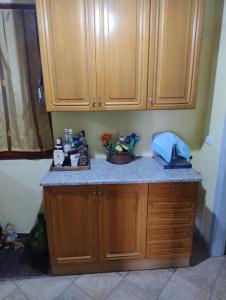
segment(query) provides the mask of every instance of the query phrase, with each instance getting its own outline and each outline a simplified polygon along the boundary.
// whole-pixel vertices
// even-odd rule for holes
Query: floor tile
[[[76,285],[72,283],[65,291],[64,289],[63,293],[62,293],[53,300],[91,300],[91,298],[87,295]]]
[[[161,300],[208,300],[209,298],[209,293],[201,288],[196,286],[185,279],[182,278],[174,274],[169,281],[166,286],[161,293],[158,299]]]
[[[77,285],[84,291],[94,299],[98,300],[103,299],[110,294],[110,293],[117,284],[122,280],[122,276],[116,273],[101,273],[99,274],[95,274],[83,275],[78,278],[75,282],[76,286]]]
[[[125,272],[119,272],[117,273],[123,277],[127,276],[129,272],[127,271]]]
[[[222,264],[222,259],[218,258],[212,258],[214,257],[210,258],[209,258],[195,266],[186,268],[181,268],[176,271],[176,274],[181,276],[185,278],[210,292],[215,284],[217,277],[219,274]]]
[[[155,300],[156,298],[151,296],[148,292],[142,289],[128,279],[124,278],[120,283],[113,291],[111,295],[106,299],[109,300],[128,300],[126,299],[133,300]]]
[[[222,268],[226,270],[226,254],[223,258],[222,256]]]
[[[143,271],[135,271],[131,272],[127,275],[127,279],[128,279],[135,283],[140,287],[145,289],[152,295],[156,297],[159,295],[162,289],[166,284],[169,279],[172,275],[172,272],[171,272],[167,270],[145,270]]]
[[[0,299],[2,299],[12,292],[12,291],[16,289],[16,285],[11,281],[0,281]]]
[[[211,300],[226,300],[221,298],[220,298],[212,294],[210,298],[208,299]]]
[[[218,278],[216,282],[216,285],[214,286],[213,293],[215,295],[222,298],[222,299],[226,299],[226,270],[224,269],[222,269]]]
[[[25,282],[31,279],[32,278],[28,279],[24,279],[14,280],[13,281],[18,287],[22,286]]]
[[[73,282],[78,279],[81,275],[68,275],[67,277]]]
[[[53,299],[61,293],[62,293],[65,288],[71,284],[71,282],[69,279],[61,277],[47,277],[49,278],[31,279],[30,279],[26,281],[20,287],[20,288],[25,294],[29,298],[33,300],[51,300]]]
[[[3,299],[4,300],[28,300],[28,299],[24,294],[18,287],[17,289],[16,289]]]
[[[71,281],[72,282],[76,280],[78,278],[80,278],[78,277],[82,275],[62,275],[60,276],[48,276],[48,278],[53,278],[62,279],[60,278],[65,279],[67,279]]]

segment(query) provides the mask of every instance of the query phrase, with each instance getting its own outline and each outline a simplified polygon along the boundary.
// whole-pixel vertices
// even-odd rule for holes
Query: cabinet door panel
[[[147,72],[148,50],[149,14],[149,1],[145,0],[123,0],[119,1],[111,0],[101,1],[97,1],[96,10],[97,14],[96,19],[97,56],[98,76],[98,91],[97,92],[100,103],[100,109],[114,110],[115,109],[146,109],[147,87]]]
[[[104,192],[99,200],[99,217],[100,235],[99,239],[100,259],[103,261],[112,260],[144,258],[145,253],[146,227],[147,203],[147,185],[113,185],[111,186],[104,186],[100,189]]]
[[[155,51],[156,59],[154,75],[150,74],[150,79],[155,81],[153,86],[149,81],[149,96],[154,99],[152,101],[153,108],[179,108],[194,107],[195,103],[196,83],[197,79],[199,51],[200,46],[201,18],[203,0],[188,0],[184,1],[178,0],[153,0],[153,6],[155,7],[157,16],[156,23],[156,46]],[[150,73],[153,69],[153,60],[151,57],[150,62]],[[153,48],[150,54],[153,55]]]
[[[50,110],[68,110],[72,109],[83,110],[91,110],[92,98],[96,96],[95,44],[94,29],[94,13],[93,2],[90,0],[67,0],[66,2],[62,0],[38,0],[37,3],[38,21],[39,19],[40,40],[45,87],[47,108]]]
[[[97,217],[97,199],[92,195],[94,189],[90,188],[84,188],[80,187],[72,188],[68,187],[64,188],[59,187],[55,187],[51,189],[47,189],[45,193],[45,211],[47,215],[48,234],[50,250],[52,250],[53,263],[67,262],[90,262],[98,260]]]

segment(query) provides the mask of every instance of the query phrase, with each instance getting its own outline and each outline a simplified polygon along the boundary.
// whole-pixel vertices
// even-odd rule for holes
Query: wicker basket
[[[133,161],[134,159],[134,154],[129,152],[116,153],[108,152],[107,153],[107,161],[113,164],[127,164]]]

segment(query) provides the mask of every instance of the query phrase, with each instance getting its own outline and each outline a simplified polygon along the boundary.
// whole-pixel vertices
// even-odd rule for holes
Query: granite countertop
[[[150,157],[143,157],[125,165],[115,165],[108,162],[103,158],[91,159],[91,170],[83,171],[54,171],[56,172],[49,171],[41,181],[41,186],[56,186],[77,185],[112,184],[147,183],[155,183],[178,182],[199,182],[203,178],[193,169],[184,169],[164,170],[154,158]]]

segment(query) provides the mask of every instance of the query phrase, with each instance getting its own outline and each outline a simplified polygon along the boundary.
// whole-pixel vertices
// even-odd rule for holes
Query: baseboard
[[[209,248],[209,244],[204,237],[197,227],[195,225],[194,232],[194,238],[198,240],[198,241],[205,249],[210,256],[211,256],[210,253]]]

